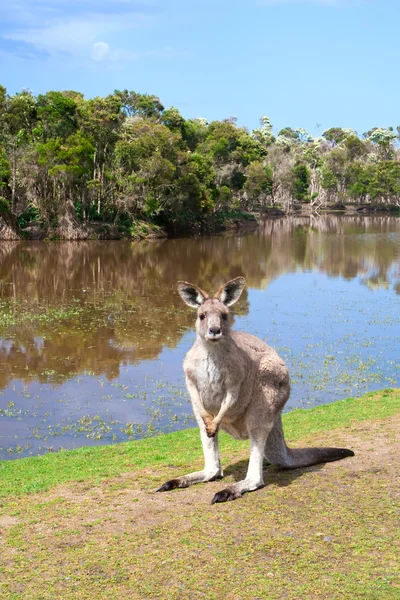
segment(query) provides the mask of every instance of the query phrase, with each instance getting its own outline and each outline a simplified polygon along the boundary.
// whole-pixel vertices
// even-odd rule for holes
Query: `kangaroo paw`
[[[207,416],[203,418],[203,420],[205,425],[206,431],[208,437],[214,437],[216,434],[218,430],[218,425],[215,424],[214,419],[214,418],[210,416]]]
[[[234,490],[230,488],[226,488],[216,493],[213,498],[211,504],[229,501],[234,500],[241,497],[242,493],[238,491],[234,491]]]

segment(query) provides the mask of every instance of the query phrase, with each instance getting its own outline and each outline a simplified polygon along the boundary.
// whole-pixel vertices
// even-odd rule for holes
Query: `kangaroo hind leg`
[[[227,487],[219,492],[217,492],[212,500],[212,504],[236,499],[242,496],[244,493],[256,490],[264,486],[263,473],[263,460],[266,440],[271,427],[267,427],[263,429],[258,427],[257,430],[250,434],[250,456],[247,473],[245,479]]]
[[[184,488],[197,483],[203,483],[223,478],[223,473],[220,462],[220,458],[218,444],[218,436],[208,437],[204,422],[199,420],[199,424],[205,464],[202,471],[193,472],[188,474],[168,481],[155,491],[160,492],[169,491],[176,488]]]
[[[264,454],[267,461],[274,466],[284,467],[288,468],[290,463],[289,450],[285,442],[283,433],[281,416],[279,415],[275,421],[266,442]]]

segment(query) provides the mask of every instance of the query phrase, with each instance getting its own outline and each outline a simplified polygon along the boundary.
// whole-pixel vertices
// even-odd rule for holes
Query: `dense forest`
[[[400,129],[375,127],[361,135],[350,129],[330,128],[314,138],[306,130],[287,127],[275,133],[269,119],[262,116],[259,128],[251,132],[238,125],[234,117],[208,123],[204,118],[185,119],[175,107],[165,108],[157,96],[117,90],[108,96],[85,99],[81,93],[72,91],[52,91],[35,97],[29,90],[10,96],[4,87],[0,86],[0,221],[11,229],[28,232],[32,226],[50,232],[54,237],[71,239],[90,237],[97,225],[107,231],[109,226],[120,234],[134,237],[160,226],[178,230],[197,229],[208,221],[221,222],[226,217],[266,207],[289,211],[307,203],[315,208],[346,203],[369,204],[400,208],[400,168],[398,144]]]

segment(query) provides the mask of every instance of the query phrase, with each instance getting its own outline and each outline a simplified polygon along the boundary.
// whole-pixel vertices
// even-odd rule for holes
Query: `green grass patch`
[[[0,600],[32,599],[95,600],[206,598],[212,600],[248,600],[288,598],[292,600],[392,600],[399,597],[398,482],[400,390],[386,390],[307,410],[297,410],[284,416],[284,425],[289,441],[304,443],[350,439],[356,450],[356,457],[328,465],[290,471],[267,468],[267,486],[236,501],[210,506],[211,497],[225,484],[220,481],[164,494],[151,493],[164,479],[203,462],[197,429],[187,430],[140,441],[95,448],[89,448],[0,463],[1,499],[0,524],[2,559],[0,567]],[[226,469],[226,484],[244,475],[248,457],[248,446],[221,434],[221,448]],[[53,485],[68,481],[73,482],[47,492]],[[34,496],[26,492],[44,490]]]
[[[189,429],[151,438],[118,444],[96,447],[87,447],[45,455],[0,462],[0,498],[17,497],[36,492],[47,490],[58,484],[72,481],[81,482],[95,482],[137,469],[171,465],[174,469],[200,459],[202,455],[201,446],[197,429]],[[388,389],[383,391],[369,393],[357,398],[351,398],[307,410],[301,409],[285,414],[283,418],[286,439],[290,442],[294,442],[303,437],[347,426],[354,422],[380,419],[400,412],[400,389]],[[247,446],[249,442],[241,442],[233,439],[225,433],[220,434],[220,446],[222,454],[228,454]]]

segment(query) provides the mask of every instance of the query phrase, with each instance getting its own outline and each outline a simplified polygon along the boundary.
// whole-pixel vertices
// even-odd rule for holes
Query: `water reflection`
[[[0,387],[4,387],[11,378],[46,381],[52,373],[54,380],[58,381],[78,372],[104,373],[110,378],[118,376],[121,364],[157,357],[163,347],[175,347],[184,332],[192,325],[193,317],[184,307],[176,292],[176,280],[181,279],[196,281],[205,286],[217,289],[223,280],[236,276],[243,271],[246,260],[238,251],[240,247],[232,237],[222,246],[217,242],[222,240],[178,240],[150,243],[127,243],[121,242],[44,244],[4,244],[1,248],[3,254],[0,270],[0,291],[3,313],[1,334],[11,342],[0,346],[2,365],[0,373]],[[229,253],[238,255],[230,264],[225,261]],[[246,299],[238,312],[248,310]]]
[[[334,278],[355,279],[371,290],[381,289],[396,294],[400,294],[400,217],[328,216],[318,217],[296,217],[262,221],[258,231],[252,234],[135,243],[125,242],[33,243],[0,242],[0,389],[6,390],[7,399],[14,382],[50,384],[58,385],[82,374],[89,377],[86,383],[89,389],[94,378],[104,376],[111,382],[121,380],[121,369],[157,358],[163,350],[175,348],[193,324],[193,315],[182,303],[176,291],[176,280],[181,279],[194,282],[208,290],[216,289],[225,281],[239,275],[245,275],[249,289],[263,290],[283,274],[312,271]],[[250,311],[247,291],[236,309],[237,316],[246,316]]]
[[[256,235],[168,240],[149,243],[100,242],[63,243],[59,244],[3,242],[0,246],[0,294],[2,314],[0,321],[0,335],[9,341],[0,345],[0,388],[4,388],[11,379],[47,381],[51,375],[54,381],[59,381],[79,372],[105,373],[109,378],[117,377],[121,365],[158,356],[163,347],[175,347],[182,335],[192,324],[192,316],[183,306],[176,292],[176,280],[181,279],[196,282],[207,289],[216,289],[224,280],[244,274],[249,287],[265,289],[270,281],[285,273],[301,270],[318,270],[332,277],[358,278],[370,288],[392,288],[397,295],[400,290],[400,219],[395,217],[341,217],[329,215],[320,217],[296,217],[263,221]],[[247,295],[238,310],[242,314],[248,313]]]
[[[307,270],[317,269],[333,277],[341,276],[348,280],[359,276],[363,283],[373,288],[379,285],[386,287],[392,285],[397,294],[400,277],[400,218],[391,216],[348,216],[325,215],[321,216],[297,217],[275,220],[265,219],[260,225],[260,234],[267,237],[271,242],[267,266],[268,273],[274,278],[284,272],[290,272],[298,269]]]

